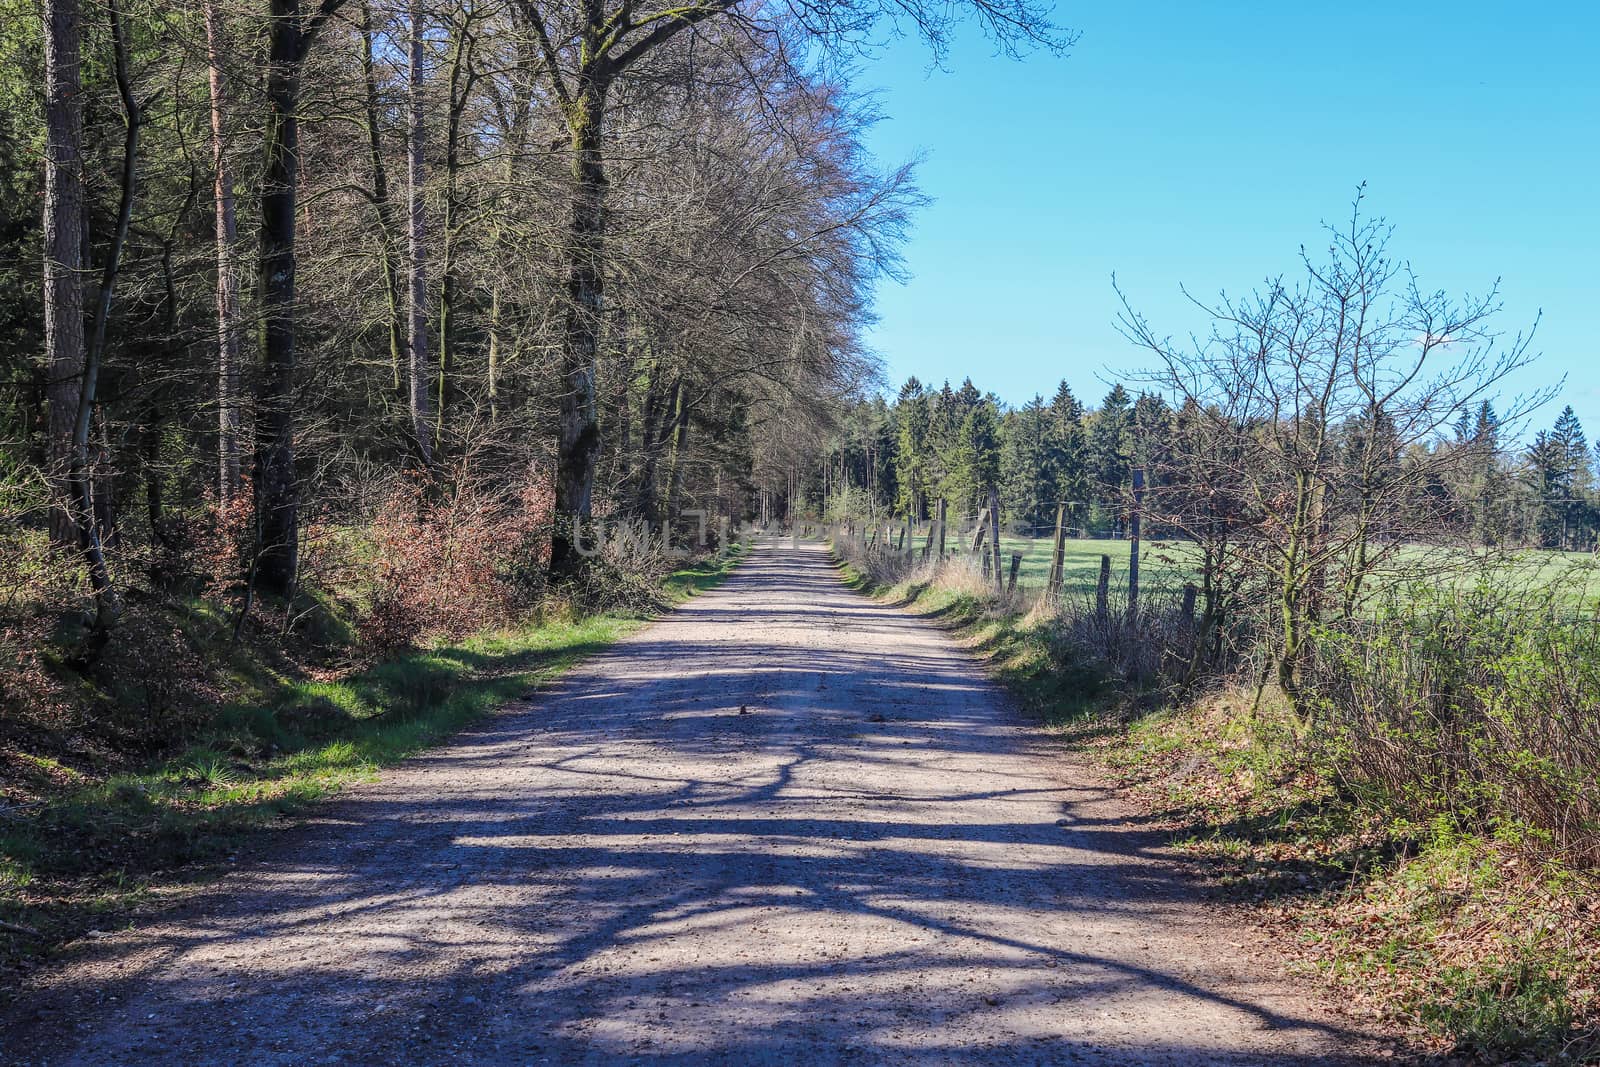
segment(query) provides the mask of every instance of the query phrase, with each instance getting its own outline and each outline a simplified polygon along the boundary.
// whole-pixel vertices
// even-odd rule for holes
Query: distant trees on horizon
[[[1153,390],[1134,392],[1118,381],[1095,405],[1086,405],[1063,379],[1048,400],[1040,393],[1021,405],[1009,405],[968,379],[931,388],[913,375],[890,401],[879,396],[847,407],[838,430],[824,446],[816,469],[801,479],[799,505],[810,511],[863,511],[921,522],[931,519],[937,499],[948,500],[951,515],[971,517],[981,509],[990,479],[998,486],[1005,526],[1017,534],[1044,536],[1053,528],[1058,503],[1068,504],[1068,524],[1079,536],[1122,537],[1132,468],[1143,467],[1151,481],[1152,515],[1161,515],[1161,490],[1175,490],[1182,477],[1178,461],[1186,414]],[[1600,441],[1592,445],[1570,404],[1527,442],[1507,436],[1491,399],[1459,414],[1449,434],[1428,445],[1413,445],[1398,462],[1417,461],[1422,454],[1454,453],[1453,476],[1416,489],[1444,502],[1450,519],[1437,535],[1486,546],[1591,550],[1600,538]],[[1149,534],[1159,537],[1178,533],[1157,518]],[[1339,432],[1352,443],[1358,431],[1348,426]]]

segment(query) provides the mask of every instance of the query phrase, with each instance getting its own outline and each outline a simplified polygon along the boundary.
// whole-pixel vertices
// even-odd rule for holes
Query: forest
[[[73,655],[87,663],[128,612],[172,592],[208,591],[233,603],[242,633],[262,610],[304,619],[320,595],[392,604],[381,570],[407,567],[367,550],[386,516],[465,542],[464,521],[501,531],[477,542],[488,598],[537,600],[547,581],[605,582],[573,547],[588,522],[676,523],[685,510],[742,518],[760,489],[803,467],[847,400],[870,393],[877,365],[860,341],[875,283],[897,274],[899,241],[919,197],[908,165],[880,165],[860,143],[876,115],[829,53],[860,47],[881,12],[864,6],[744,14],[727,4],[652,12],[517,3],[237,7],[225,3],[85,6],[66,0],[38,18],[26,4],[8,11],[5,30],[0,212],[6,313],[0,343],[4,548],[12,609],[90,594],[94,609]],[[1026,6],[983,3],[967,12],[1006,48],[1060,48],[1065,39]],[[896,10],[937,54],[959,11]]]

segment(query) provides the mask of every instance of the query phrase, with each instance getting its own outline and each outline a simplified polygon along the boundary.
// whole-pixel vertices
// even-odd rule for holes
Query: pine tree
[[[1109,514],[1113,536],[1121,536],[1124,491],[1129,483],[1132,460],[1132,401],[1120,382],[1107,394],[1100,408],[1089,419],[1087,439],[1088,464],[1091,481],[1091,497],[1100,508]]]
[[[1001,422],[1001,495],[1007,519],[1037,531],[1048,526],[1053,519],[1054,503],[1057,497],[1054,479],[1054,466],[1050,461],[1049,451],[1052,416],[1042,397],[1037,396],[1020,409],[1007,412]]]
[[[1541,547],[1556,548],[1562,545],[1564,538],[1565,501],[1570,489],[1566,476],[1567,457],[1563,448],[1548,431],[1539,431],[1526,455],[1527,467],[1526,479],[1533,496],[1534,529]]]
[[[1145,468],[1152,477],[1163,464],[1169,449],[1173,411],[1159,394],[1142,392],[1134,403],[1131,420],[1130,456],[1134,464]]]
[[[980,401],[966,416],[962,423],[958,437],[953,483],[954,497],[963,513],[974,513],[985,504],[988,490],[998,486],[1000,462],[1000,440],[998,415],[994,405]]]
[[[1584,431],[1572,407],[1568,405],[1563,410],[1554,424],[1551,437],[1560,453],[1562,465],[1567,477],[1570,490],[1574,495],[1585,491],[1592,485],[1592,475],[1589,463],[1589,448]]]
[[[895,512],[920,519],[926,516],[930,469],[928,460],[930,424],[930,402],[919,380],[912,376],[902,388],[895,408],[896,434],[894,461],[896,487]]]
[[[1457,425],[1458,447],[1471,448],[1472,454],[1466,468],[1464,490],[1466,518],[1474,541],[1484,545],[1495,545],[1506,535],[1509,518],[1508,502],[1510,486],[1501,462],[1499,438],[1499,419],[1491,403],[1484,399],[1473,417],[1464,411]]]
[[[1589,541],[1593,524],[1593,512],[1587,498],[1593,482],[1588,443],[1580,422],[1569,404],[1557,418],[1550,436],[1554,457],[1559,465],[1561,478],[1560,497],[1556,503],[1561,519],[1563,547],[1576,547]]]
[[[1069,520],[1081,526],[1091,491],[1083,407],[1073,394],[1067,383],[1062,381],[1051,403],[1047,440],[1047,460],[1050,480],[1058,501],[1069,506]]]

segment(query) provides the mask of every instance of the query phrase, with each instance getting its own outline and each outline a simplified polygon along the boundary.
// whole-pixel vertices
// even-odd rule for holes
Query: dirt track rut
[[[159,921],[82,947],[47,973],[0,1036],[0,1059],[22,1064],[731,1063],[1334,1063],[1354,1058],[1353,1038],[1313,1005],[1257,936],[1200,896],[1149,833],[1047,734],[1016,717],[966,654],[932,625],[844,590],[820,546],[767,542],[723,585],[589,661],[558,684],[340,799]]]

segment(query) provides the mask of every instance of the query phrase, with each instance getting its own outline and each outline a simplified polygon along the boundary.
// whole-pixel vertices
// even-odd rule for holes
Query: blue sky
[[[1006,60],[974,32],[957,40],[942,71],[929,69],[929,54],[917,41],[896,41],[861,68],[859,85],[875,89],[886,119],[871,132],[871,149],[887,163],[926,153],[918,178],[934,203],[919,214],[906,253],[910,283],[883,285],[869,342],[885,357],[892,389],[911,374],[935,383],[967,376],[1012,404],[1052,390],[1063,376],[1084,399],[1098,401],[1106,375],[1141,365],[1140,355],[1115,332],[1111,274],[1158,329],[1178,335],[1201,323],[1177,289],[1236,292],[1295,266],[1300,245],[1321,246],[1320,223],[1344,216],[1358,182],[1368,182],[1368,208],[1397,226],[1390,249],[1411,263],[1427,287],[1481,293],[1499,277],[1505,307],[1497,325],[1511,334],[1544,312],[1534,346],[1542,358],[1506,387],[1510,393],[1566,379],[1563,396],[1535,420],[1550,423],[1563,402],[1573,403],[1592,439],[1600,435],[1600,347],[1598,343],[1600,195],[1600,4],[1420,3],[1116,3],[1064,2],[1056,19],[1083,34],[1069,56]]]

